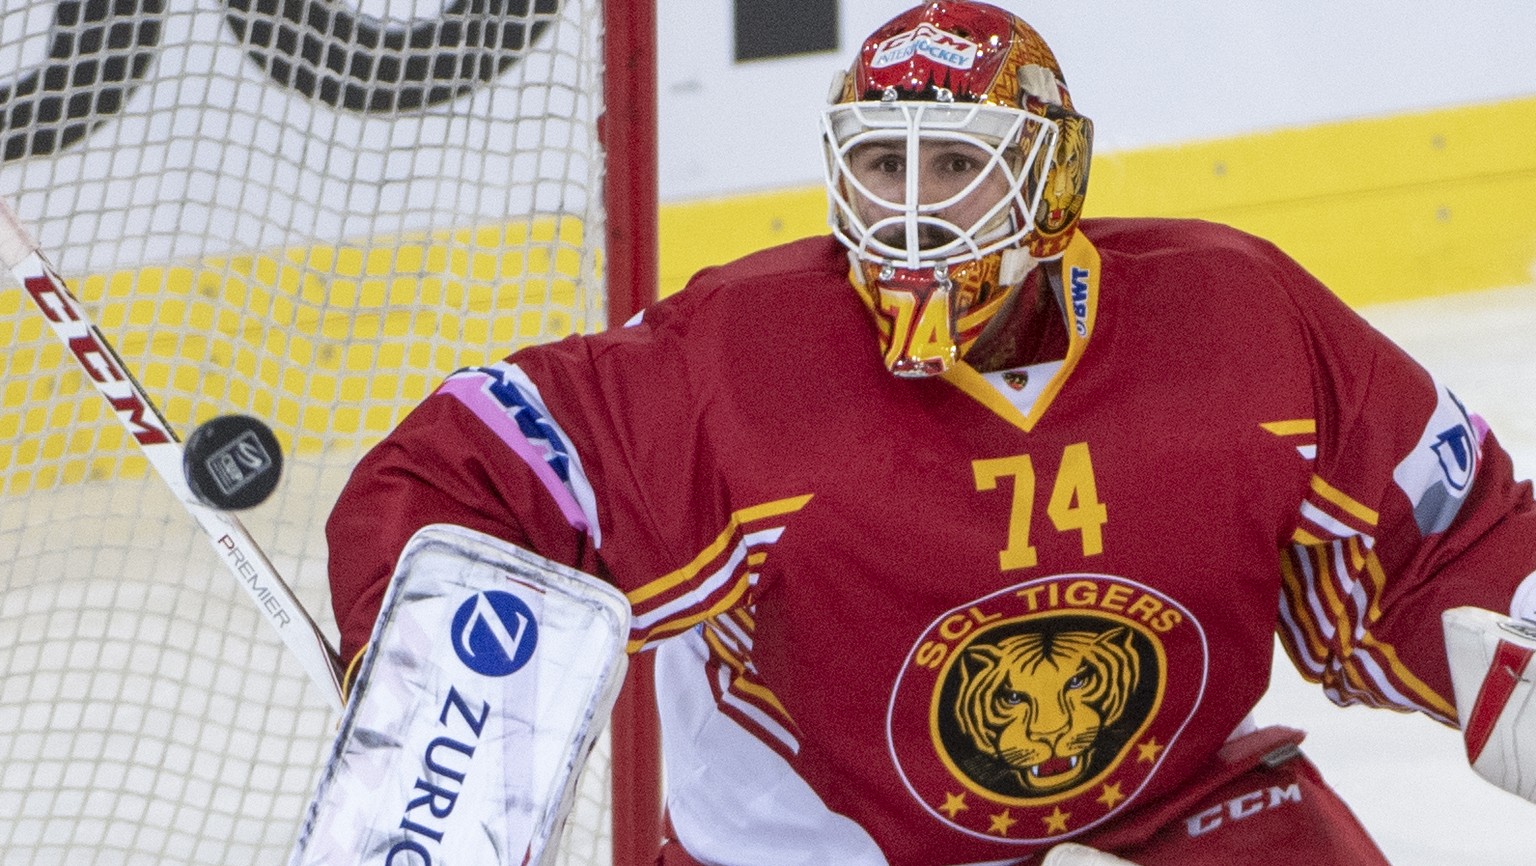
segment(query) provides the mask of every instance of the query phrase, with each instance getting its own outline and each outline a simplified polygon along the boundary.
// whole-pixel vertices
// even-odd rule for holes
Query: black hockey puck
[[[219,510],[239,510],[254,507],[267,499],[277,486],[282,470],[282,455],[278,441],[269,427],[259,419],[246,415],[233,414],[214,417],[198,426],[185,441],[183,456],[184,474],[192,493],[204,504]]]

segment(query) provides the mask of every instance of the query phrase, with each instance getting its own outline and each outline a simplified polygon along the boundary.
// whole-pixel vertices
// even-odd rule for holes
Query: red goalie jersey
[[[984,375],[962,363],[941,378],[897,379],[882,365],[874,319],[849,284],[846,251],[829,237],[795,242],[704,273],[631,326],[524,350],[495,365],[456,372],[360,464],[328,524],[335,608],[348,657],[363,648],[398,551],[420,525],[448,521],[488,532],[611,581],[628,594],[635,613],[632,650],[664,641],[660,683],[672,808],[688,817],[704,847],[822,852],[822,862],[916,864],[1012,861],[1069,838],[1123,851],[1184,814],[1221,748],[1265,692],[1276,632],[1297,666],[1338,701],[1414,709],[1449,722],[1455,715],[1441,637],[1440,611],[1464,604],[1505,611],[1517,584],[1536,568],[1536,506],[1491,433],[1447,390],[1274,247],[1224,227],[1183,221],[1087,220],[1045,278],[1060,311],[1054,360]]]

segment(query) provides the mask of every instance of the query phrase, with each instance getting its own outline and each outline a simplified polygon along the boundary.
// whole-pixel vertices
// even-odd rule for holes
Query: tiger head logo
[[[1174,748],[1198,705],[1210,660],[1204,630],[1188,609],[1156,588],[1113,575],[1069,573],[1028,580],[942,611],[917,638],[893,690],[887,716],[887,741],[906,788],[939,824],[980,839],[1022,844],[1059,839],[1101,824],[1137,803]]]
[[[1120,720],[1139,681],[1140,665],[1128,628],[1118,626],[1102,631],[1070,631],[1053,634],[1037,632],[1009,636],[992,643],[974,644],[966,650],[959,669],[960,685],[955,715],[959,729],[967,736],[980,758],[1011,774],[1013,782],[1023,791],[1046,794],[1066,789],[1081,781],[1094,765],[1095,751],[1104,728]]]
[[[935,726],[952,766],[974,784],[998,796],[1025,802],[1073,795],[1103,775],[1123,755],[1129,741],[1147,721],[1160,686],[1161,670],[1154,647],[1142,630],[1105,618],[1067,614],[1014,622],[980,632],[954,658],[936,697]]]

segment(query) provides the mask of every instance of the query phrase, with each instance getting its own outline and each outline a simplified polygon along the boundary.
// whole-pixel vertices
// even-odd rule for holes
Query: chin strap
[[[1016,247],[1004,251],[1001,255],[999,275],[999,282],[1003,285],[1017,285],[1023,282],[1029,273],[1043,260],[1035,257],[1027,247]]]

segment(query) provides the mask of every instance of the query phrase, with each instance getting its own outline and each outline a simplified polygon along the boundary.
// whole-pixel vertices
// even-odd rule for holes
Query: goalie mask
[[[849,251],[854,285],[877,319],[886,366],[897,376],[916,377],[944,374],[992,326],[1037,262],[1060,256],[1072,235],[1086,191],[1092,123],[1074,112],[1055,57],[1039,35],[1017,16],[987,4],[938,0],[905,12],[867,38],[851,70],[837,78],[822,123],[831,229]]]

